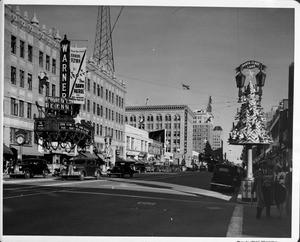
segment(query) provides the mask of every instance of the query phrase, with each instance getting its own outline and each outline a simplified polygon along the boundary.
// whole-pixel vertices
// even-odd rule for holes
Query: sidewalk
[[[269,238],[291,238],[291,215],[287,215],[285,209],[285,205],[283,209],[283,214],[281,218],[278,217],[278,213],[276,205],[271,206],[271,217],[269,218],[266,217],[266,210],[264,209],[262,213],[261,219],[255,219],[256,213],[256,202],[253,202],[252,207],[250,202],[243,201],[240,193],[237,198],[236,202],[243,205],[243,220],[242,237],[246,237]]]

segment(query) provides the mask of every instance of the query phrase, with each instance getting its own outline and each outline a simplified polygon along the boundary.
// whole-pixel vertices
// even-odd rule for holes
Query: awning
[[[4,144],[3,145],[3,154],[8,155],[13,155],[13,153],[11,149]]]

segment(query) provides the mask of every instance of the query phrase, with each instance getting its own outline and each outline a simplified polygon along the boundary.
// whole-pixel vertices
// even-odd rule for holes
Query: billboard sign
[[[70,80],[69,91],[70,99],[74,100],[74,103],[79,104],[84,104],[84,93],[85,87],[86,65],[86,53],[87,49],[83,48],[71,47],[70,52]]]

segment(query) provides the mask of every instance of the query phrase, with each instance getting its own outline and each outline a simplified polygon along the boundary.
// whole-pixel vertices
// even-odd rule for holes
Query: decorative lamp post
[[[266,77],[266,74],[261,71],[263,70],[260,70],[259,73],[256,74],[256,81],[258,89],[259,102],[260,100],[261,102],[262,92],[262,87],[264,86]]]
[[[243,95],[243,90],[242,90],[244,86],[245,82],[246,76],[240,72],[238,73],[240,74],[236,75],[235,79],[236,77],[236,84],[238,89],[239,87],[238,95],[239,99],[238,102],[241,103],[241,98]]]
[[[241,107],[236,116],[236,124],[234,123],[229,135],[229,143],[232,145],[243,145],[247,150],[248,157],[247,162],[247,177],[242,183],[243,190],[242,197],[244,200],[244,197],[249,198],[251,194],[251,189],[253,177],[252,165],[252,145],[267,145],[273,142],[269,132],[266,127],[266,120],[260,104],[262,95],[262,88],[265,83],[266,75],[263,71],[267,68],[261,63],[251,60],[253,61],[248,61],[240,65],[236,70],[238,74],[235,76],[237,88],[239,88],[238,97],[238,102],[242,103]],[[252,82],[254,77],[256,80],[257,91]],[[245,80],[249,80],[247,86],[245,87]]]

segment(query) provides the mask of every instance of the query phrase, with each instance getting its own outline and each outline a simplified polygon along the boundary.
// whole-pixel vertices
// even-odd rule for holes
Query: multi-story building
[[[126,150],[125,155],[126,153],[125,159],[131,158],[137,160],[147,158],[149,143],[149,136],[148,132],[137,128],[127,124],[125,124],[125,134],[126,144],[125,148]]]
[[[80,110],[80,114],[83,118],[92,122],[95,130],[95,146],[100,153],[105,147],[105,137],[111,137],[111,147],[114,155],[117,149],[120,156],[124,156],[124,148],[125,142],[124,138],[125,130],[124,122],[125,110],[125,104],[126,87],[123,82],[109,76],[104,71],[100,71],[96,64],[91,59],[87,61],[86,69],[87,67],[87,75],[85,89],[85,103]],[[113,156],[111,162],[115,162]]]
[[[186,105],[154,105],[152,106],[129,106],[125,108],[126,114],[125,119],[125,123],[143,130],[150,131],[160,130],[165,129],[166,138],[165,141],[165,153],[172,153],[174,158],[172,161],[176,164],[181,164],[183,158],[188,165],[191,161],[192,153],[192,145],[193,129],[192,125],[194,115],[190,108]]]
[[[223,147],[223,131],[221,127],[222,126],[216,126],[213,128],[212,135],[212,141],[211,146],[213,150],[215,150],[219,149]]]
[[[213,139],[212,133],[213,129],[213,118],[211,113],[206,111],[207,110],[196,110],[194,111],[193,130],[193,150],[202,153],[206,145],[206,142],[209,142],[212,147]]]
[[[4,54],[4,85],[3,140],[6,145],[17,149],[19,154],[28,155],[42,155],[38,151],[37,145],[34,139],[34,117],[40,117],[43,115],[38,110],[35,104],[37,101],[40,105],[44,105],[44,99],[45,95],[52,96],[58,96],[59,90],[59,75],[60,39],[59,32],[52,29],[47,33],[45,26],[40,27],[36,14],[30,19],[25,11],[22,16],[18,7],[12,7],[9,5],[5,5]],[[39,84],[38,75],[41,71],[46,73],[49,78],[48,84],[43,89]],[[17,144],[16,133],[24,130],[26,134],[25,142],[22,147]]]
[[[47,154],[55,160],[59,159],[59,151],[54,158],[48,151],[39,149],[37,144],[34,139],[34,117],[43,117],[42,111],[35,106],[36,101],[42,106],[44,106],[45,100],[45,96],[59,96],[60,86],[60,38],[58,30],[53,28],[47,32],[44,24],[41,28],[36,13],[32,18],[28,18],[26,10],[22,16],[18,7],[12,7],[9,5],[5,5],[5,22],[4,85],[4,101],[3,140],[6,145],[10,147],[14,147],[25,156],[43,156]],[[95,128],[95,147],[100,151],[104,151],[105,141],[105,137],[110,136],[112,153],[113,155],[117,149],[123,156],[125,143],[124,138],[124,129],[125,104],[126,87],[124,83],[110,76],[104,71],[99,68],[91,59],[86,64],[87,73],[86,77],[85,94],[85,104],[81,106],[79,115],[87,121],[91,121]],[[26,133],[26,141],[22,146],[18,146],[15,133],[24,130]],[[40,72],[45,72],[49,79],[44,88],[39,84],[38,76]]]

